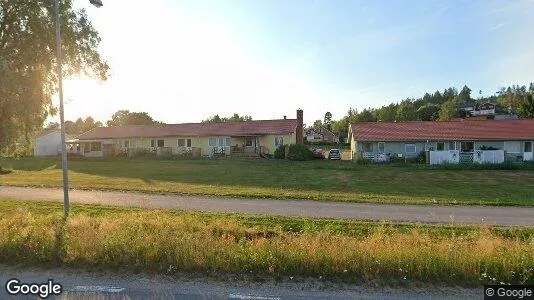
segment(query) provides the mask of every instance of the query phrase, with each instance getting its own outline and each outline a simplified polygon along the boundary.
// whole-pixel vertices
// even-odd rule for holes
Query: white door
[[[523,160],[526,161],[532,161],[533,159],[533,142],[531,141],[527,141],[525,142],[524,143],[524,149]]]

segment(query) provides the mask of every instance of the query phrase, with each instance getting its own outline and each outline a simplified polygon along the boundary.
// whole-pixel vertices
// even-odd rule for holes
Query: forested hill
[[[470,104],[491,102],[498,105],[497,111],[500,113],[514,113],[523,118],[534,118],[534,104],[532,97],[534,94],[534,83],[530,83],[528,87],[516,85],[502,88],[493,95],[486,97],[481,96],[482,91],[473,92],[468,86],[464,86],[459,92],[456,88],[452,87],[446,89],[441,92],[439,90],[432,93],[425,93],[422,97],[415,99],[408,98],[399,102],[390,104],[379,108],[367,108],[359,112],[355,109],[350,108],[344,117],[325,125],[331,128],[333,132],[342,138],[346,136],[348,124],[360,122],[391,121],[413,121],[417,120],[428,121],[440,120],[445,121],[461,117],[466,117],[466,112],[459,107],[463,104]]]

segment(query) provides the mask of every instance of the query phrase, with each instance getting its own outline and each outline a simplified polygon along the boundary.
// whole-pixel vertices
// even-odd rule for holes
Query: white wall
[[[57,131],[38,137],[35,141],[34,156],[53,156],[57,155],[61,153],[61,135],[59,131]]]
[[[432,164],[442,164],[446,163],[457,164],[459,163],[459,151],[457,150],[447,150],[445,151],[430,151],[430,156],[429,163]]]

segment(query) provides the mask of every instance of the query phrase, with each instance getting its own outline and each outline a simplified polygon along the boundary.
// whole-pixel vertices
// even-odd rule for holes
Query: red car
[[[319,149],[314,149],[313,153],[314,157],[314,158],[319,159],[325,159],[325,157],[323,149],[317,148]]]

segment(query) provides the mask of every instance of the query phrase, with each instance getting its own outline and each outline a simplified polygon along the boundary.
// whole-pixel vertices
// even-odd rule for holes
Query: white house
[[[34,156],[55,156],[61,154],[61,133],[58,129],[57,131],[50,131],[42,133],[35,138]],[[66,140],[70,137],[66,136]]]

